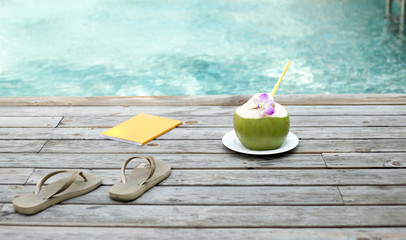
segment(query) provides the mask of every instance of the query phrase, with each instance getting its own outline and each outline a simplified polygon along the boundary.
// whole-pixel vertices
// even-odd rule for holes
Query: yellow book
[[[177,120],[151,115],[144,113],[140,113],[134,117],[102,133],[103,136],[114,140],[122,141],[130,143],[134,143],[138,145],[143,145],[148,142],[156,138],[178,126],[182,124],[182,122]]]

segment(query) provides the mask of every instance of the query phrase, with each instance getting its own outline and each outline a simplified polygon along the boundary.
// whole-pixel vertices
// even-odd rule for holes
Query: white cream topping
[[[244,118],[262,118],[260,115],[256,105],[253,100],[255,98],[259,98],[259,97],[261,93],[257,93],[250,99],[244,104],[236,109],[236,113],[240,116]],[[287,110],[281,105],[275,102],[275,110],[274,114],[270,115],[265,115],[264,118],[267,117],[275,117],[282,118],[287,116],[288,114]],[[267,95],[271,96],[270,94]]]

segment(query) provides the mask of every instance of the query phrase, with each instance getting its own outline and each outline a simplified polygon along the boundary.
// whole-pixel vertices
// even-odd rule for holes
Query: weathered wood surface
[[[156,158],[170,162],[173,169],[275,169],[286,168],[293,169],[297,168],[301,169],[308,168],[315,169],[327,167],[320,154],[288,154],[261,156],[262,157],[232,153],[227,154],[153,154]],[[0,161],[3,167],[36,168],[70,168],[97,169],[117,169],[121,168],[123,161],[135,155],[133,154],[107,154],[55,153],[2,153],[0,156]]]
[[[136,201],[128,202],[127,205],[211,205],[278,205],[334,205],[343,204],[338,187],[323,186],[317,187],[284,187],[262,186],[246,186],[242,187],[224,186],[157,186],[146,193]],[[108,190],[112,185],[100,187],[91,193],[75,198],[66,201],[60,204],[106,204],[114,205],[119,204],[108,197]],[[11,185],[13,186],[0,185],[0,201],[6,203],[11,203],[12,199],[18,196],[34,190],[34,185]]]
[[[141,147],[133,144],[125,144],[110,140],[89,140],[85,141],[75,140],[48,140],[40,152],[46,153],[71,153],[74,148],[76,152],[83,153],[131,153],[138,154],[142,153],[147,154],[163,153],[194,154],[198,153],[202,154],[223,153],[231,153],[233,152],[222,145],[221,139],[217,140],[192,140],[188,141],[178,140],[156,140]],[[361,152],[365,153],[374,152],[405,152],[406,139],[369,139],[367,140],[301,140],[298,147],[291,151],[291,153],[324,153],[347,152]],[[20,140],[23,141],[30,141],[28,140]]]
[[[378,205],[388,205],[393,204],[406,205],[406,186],[392,186],[384,185],[382,186],[340,186],[339,188],[341,193],[343,197],[343,201],[348,205],[352,204],[363,205],[373,204]]]
[[[395,226],[400,227],[406,225],[406,206],[217,206],[213,205],[205,206],[129,205],[124,204],[118,205],[94,205],[80,204],[70,205],[66,204],[53,206],[35,217],[27,217],[15,213],[11,204],[5,204],[0,213],[0,225],[13,225],[58,226],[62,225],[69,226],[94,226],[115,227],[119,226],[138,227],[240,227],[348,227],[352,226],[367,227],[382,227]],[[77,214],[87,213],[80,218]]]
[[[293,127],[289,130],[302,139],[384,139],[405,138],[406,134],[406,127],[340,127],[339,132],[336,127]],[[100,134],[109,128],[0,128],[0,139],[29,140],[72,140],[76,139],[91,140],[96,140],[105,139]],[[228,132],[233,130],[232,126],[220,128],[216,127],[210,128],[180,128],[175,131],[171,131],[157,138],[161,140],[215,140],[220,139]]]
[[[11,128],[15,127],[22,128],[31,128],[40,127],[53,128],[57,127],[60,122],[62,119],[62,117],[0,117],[0,128],[5,128],[9,127]]]
[[[0,140],[0,152],[7,153],[14,152],[18,153],[25,152],[39,152],[46,142],[46,140],[16,140],[10,139],[12,140]]]
[[[323,158],[329,168],[370,168],[375,167],[384,168],[382,167],[391,168],[406,168],[406,155],[404,151],[399,153],[323,153]]]
[[[249,99],[251,95],[235,96],[219,95],[207,96],[202,96],[128,96],[106,97],[0,97],[0,105],[19,106],[38,106],[49,105],[60,106],[73,105],[77,106],[82,105],[88,106],[125,105],[143,105],[147,106],[156,105],[168,105],[173,106],[186,105],[199,106],[240,105]],[[279,103],[286,105],[361,105],[365,104],[384,105],[403,105],[406,101],[406,94],[343,94],[335,95],[317,94],[305,95],[295,95],[294,99],[291,95],[279,95],[274,98]]]
[[[406,94],[382,95],[320,95],[278,96],[278,101],[286,105],[291,117],[291,131],[300,138],[299,147],[289,152],[278,155],[260,156],[239,154],[227,149],[221,142],[222,135],[232,130],[232,115],[236,107],[247,100],[248,96],[104,97],[88,97],[0,98],[0,239],[70,239],[78,236],[88,239],[191,239],[262,239],[406,239],[406,132]],[[13,198],[33,191],[35,185],[44,175],[58,169],[76,169],[100,175],[103,179],[102,186],[90,193],[64,202],[33,216],[23,216],[15,213],[12,207]],[[108,189],[119,180],[121,164],[132,155],[150,155],[169,162],[172,167],[172,175],[135,201],[124,203],[112,201],[108,196]],[[141,112],[145,112],[182,120],[182,125],[141,147],[102,138],[99,133]]]
[[[356,185],[406,185],[406,169],[317,169],[299,170],[295,169],[261,170],[216,170],[173,170],[170,177],[159,185],[166,186],[235,186],[308,186],[315,185],[319,186]],[[112,185],[120,180],[120,169],[109,170],[98,169],[96,170],[85,170],[84,173],[87,172],[101,176],[104,184]],[[42,177],[57,169],[36,169],[29,177],[27,184],[36,184]]]
[[[402,152],[397,153],[323,153],[323,157],[319,154],[289,154],[261,156],[255,156],[232,153],[222,154],[153,154],[156,158],[169,161],[174,169],[258,169],[301,168],[325,168],[327,163],[328,168],[406,168],[406,155]],[[133,154],[103,154],[69,153],[1,153],[0,160],[2,167],[45,168],[74,168],[79,166],[85,169],[89,168],[93,169],[102,168],[120,168],[123,161],[135,155]]]
[[[367,127],[365,126],[372,127],[406,127],[406,116],[399,115],[395,117],[378,115],[372,116],[362,116],[355,115],[351,116],[291,116],[290,121],[291,127]],[[84,116],[73,117],[65,116],[58,126],[60,128],[68,127],[75,128],[110,128],[130,118],[129,116],[124,116],[92,117]],[[228,115],[220,116],[216,116],[178,116],[177,118],[184,122],[178,128],[207,127],[233,127],[233,119]]]
[[[16,226],[0,226],[0,232],[5,240],[48,239],[128,239],[129,236],[134,239],[146,240],[154,239],[171,240],[175,239],[182,240],[190,240],[191,236],[195,239],[207,240],[218,239],[237,239],[236,235],[240,239],[261,239],[278,240],[282,239],[291,240],[374,240],[382,239],[397,240],[404,240],[406,233],[406,229],[400,228],[313,228],[254,228],[175,228],[135,228],[129,227],[111,228],[89,227],[73,227],[69,228],[63,227],[48,227],[26,226],[22,227]]]
[[[28,180],[34,169],[30,168],[6,168],[2,167],[1,169],[0,167],[0,184],[24,184]]]

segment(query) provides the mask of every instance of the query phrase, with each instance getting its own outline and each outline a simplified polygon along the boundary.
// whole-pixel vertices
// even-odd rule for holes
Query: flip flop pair
[[[23,195],[13,200],[13,206],[16,212],[27,215],[31,215],[44,210],[49,207],[68,199],[73,198],[91,192],[101,185],[102,179],[98,176],[90,174],[83,175],[83,172],[76,171],[60,170],[51,173],[42,178],[37,184],[33,193]],[[111,199],[118,201],[130,201],[134,200],[151,188],[168,177],[171,171],[170,164],[164,161],[155,159],[151,156],[147,157],[136,156],[129,159],[125,162],[121,170],[121,182],[117,183],[110,188],[109,193]],[[130,161],[139,158],[147,160],[142,162],[136,166],[128,176],[125,175],[125,169]],[[63,178],[45,186],[43,186],[48,179],[57,174],[67,172],[73,173],[68,177]]]

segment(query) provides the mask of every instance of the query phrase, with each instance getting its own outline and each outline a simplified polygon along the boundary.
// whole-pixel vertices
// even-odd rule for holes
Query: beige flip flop
[[[31,215],[39,212],[49,207],[65,200],[85,194],[95,189],[101,184],[102,180],[99,176],[88,174],[84,175],[82,172],[74,171],[63,170],[59,171],[56,171],[49,174],[42,178],[38,183],[33,193],[20,196],[13,200],[13,206],[16,211],[22,214]],[[51,177],[62,172],[72,172],[71,176],[63,178],[45,186],[42,185]]]
[[[134,200],[140,196],[145,192],[165,179],[169,176],[171,172],[171,168],[170,164],[164,161],[155,159],[151,156],[147,157],[137,156],[128,159],[124,164],[121,169],[121,181],[112,186],[109,190],[109,194],[111,199],[118,201],[130,201]],[[144,161],[137,165],[127,177],[125,175],[125,170],[128,163],[132,160],[137,158],[145,159],[148,161]]]

